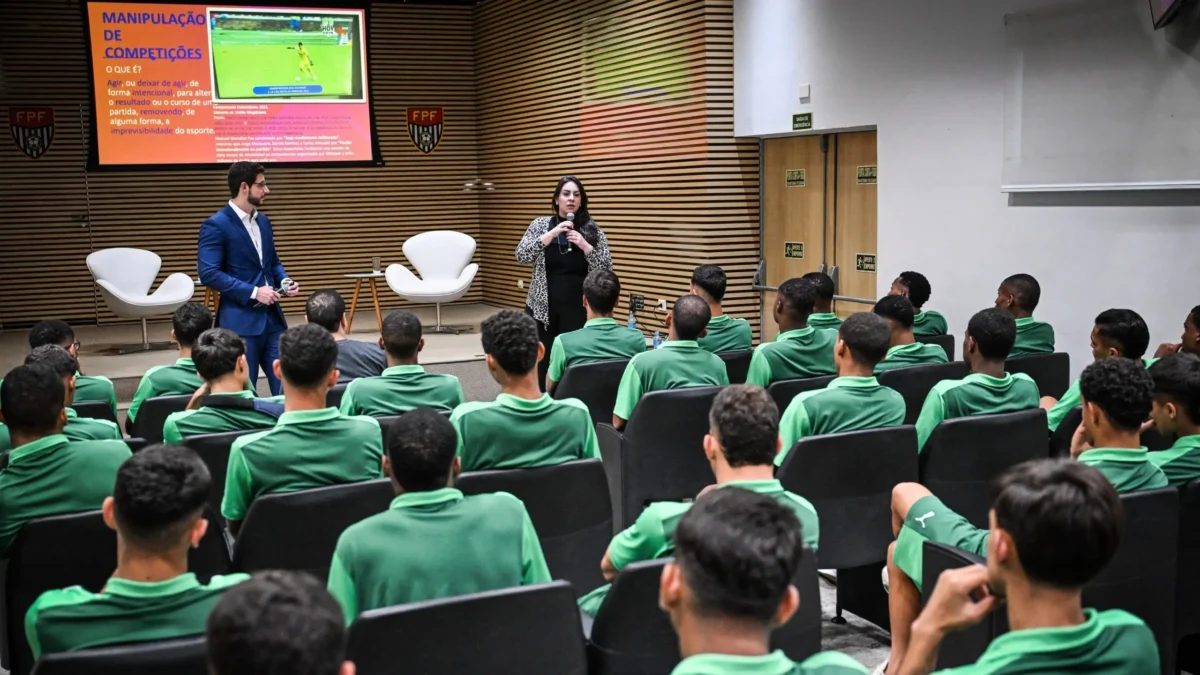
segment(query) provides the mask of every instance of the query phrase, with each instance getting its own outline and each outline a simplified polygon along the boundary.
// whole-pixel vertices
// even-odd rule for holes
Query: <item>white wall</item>
[[[972,313],[992,304],[999,281],[1013,272],[1029,272],[1040,280],[1044,294],[1035,316],[1055,325],[1059,350],[1070,352],[1074,374],[1091,361],[1088,337],[1095,315],[1108,307],[1132,307],[1151,325],[1152,346],[1179,337],[1187,310],[1200,302],[1196,251],[1200,251],[1200,193],[1025,196],[1014,205],[1000,192],[1005,74],[1003,16],[1009,12],[1066,3],[1052,0],[735,0],[735,135],[758,136],[789,133],[792,113],[812,111],[817,130],[877,126],[880,175],[878,191],[879,265],[877,292],[882,295],[899,272],[911,268],[929,276],[934,292],[927,307],[946,313],[952,332],[960,337]],[[812,85],[811,102],[800,105],[796,90],[800,84]],[[1147,11],[1144,0],[1131,0]]]

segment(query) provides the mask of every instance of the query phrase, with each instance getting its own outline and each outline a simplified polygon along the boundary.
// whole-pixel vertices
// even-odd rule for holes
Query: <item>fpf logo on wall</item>
[[[406,108],[406,116],[410,138],[419,151],[425,154],[430,154],[437,148],[443,136],[444,122],[444,109],[440,107],[422,107],[418,108]]]
[[[10,132],[19,149],[26,155],[32,159],[38,159],[48,151],[54,136],[54,113],[53,108],[45,107],[31,107],[27,108],[9,108]]]

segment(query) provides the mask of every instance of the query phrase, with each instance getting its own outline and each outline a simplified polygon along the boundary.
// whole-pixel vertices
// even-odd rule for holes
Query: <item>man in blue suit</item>
[[[201,227],[198,240],[198,272],[202,284],[217,291],[221,295],[216,325],[235,331],[245,342],[247,360],[255,383],[259,366],[265,372],[272,394],[281,394],[281,385],[272,365],[278,358],[278,341],[287,326],[279,301],[280,296],[276,289],[283,288],[285,296],[295,296],[300,287],[288,278],[275,249],[270,221],[259,209],[268,193],[262,165],[244,161],[234,163],[229,169],[228,178],[231,199],[226,206],[206,220]]]

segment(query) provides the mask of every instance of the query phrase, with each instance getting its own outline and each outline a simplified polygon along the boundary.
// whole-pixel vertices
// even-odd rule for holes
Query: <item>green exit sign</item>
[[[789,241],[784,243],[784,257],[792,259],[804,259],[804,242],[793,242]]]
[[[792,118],[792,131],[798,131],[811,130],[813,127],[812,113],[810,112],[804,113],[794,114]]]

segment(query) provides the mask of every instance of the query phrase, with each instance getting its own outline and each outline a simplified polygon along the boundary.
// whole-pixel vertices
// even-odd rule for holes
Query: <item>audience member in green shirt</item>
[[[1082,589],[1112,560],[1121,539],[1122,507],[1116,491],[1101,472],[1079,462],[1042,460],[1023,463],[1006,471],[997,481],[984,552],[988,563],[943,572],[926,606],[910,625],[892,619],[892,655],[887,672],[905,675],[926,675],[934,669],[940,643],[950,633],[977,624],[993,611],[1005,611],[1013,630],[994,639],[976,663],[938,672],[957,675],[995,675],[1040,672],[1081,672],[1117,675],[1160,672],[1159,656],[1154,635],[1141,619],[1121,610],[1098,611],[1082,607]],[[923,521],[936,528],[933,520],[943,514],[935,513]]]
[[[785,411],[780,426],[782,449],[775,459],[775,464],[779,466],[798,440],[810,436],[902,425],[905,414],[905,405],[902,395],[890,388],[879,384],[872,371],[886,352],[889,336],[887,323],[876,314],[861,312],[848,317],[840,327],[834,352],[839,376],[825,388],[801,393],[792,399]]]
[[[31,351],[45,345],[57,345],[64,348],[78,361],[80,344],[76,339],[73,329],[65,322],[58,320],[46,320],[36,324],[31,328],[28,338]],[[76,376],[74,401],[79,402],[101,401],[109,404],[114,420],[117,416],[117,400],[113,383],[108,378],[100,376],[87,376],[77,371]]]
[[[813,285],[816,296],[813,313],[808,316],[807,326],[817,329],[838,329],[844,321],[833,312],[833,301],[836,289],[832,277],[822,272],[810,272],[800,278]]]
[[[74,399],[77,367],[77,361],[62,347],[47,344],[35,349],[26,356],[23,365],[44,367],[62,379],[65,395],[64,401],[66,417],[66,424],[62,432],[70,441],[104,440],[120,440],[122,436],[116,423],[103,419],[81,417],[70,407]],[[13,446],[6,424],[0,423],[0,452],[10,450]]]
[[[1191,310],[1185,319],[1184,330],[1179,343],[1164,343],[1159,346],[1154,356],[1158,358],[1179,352],[1184,352],[1200,356],[1200,308],[1200,304]]]
[[[221,596],[209,616],[206,629],[206,643],[209,668],[213,675],[355,675],[355,664],[345,660],[345,626],[341,607],[321,583],[308,573],[279,570],[270,570],[254,574],[252,578],[231,588]]]
[[[773,316],[780,331],[773,342],[764,342],[755,348],[748,369],[746,383],[766,387],[775,381],[806,378],[832,374],[836,372],[833,347],[837,337],[835,330],[817,329],[808,325],[815,303],[815,288],[811,283],[800,278],[792,278],[779,285],[773,309]]]
[[[679,637],[681,661],[671,675],[866,675],[867,670],[848,655],[837,652],[818,652],[800,663],[793,663],[781,650],[770,651],[771,631],[789,621],[802,602],[817,602],[819,598],[801,597],[792,583],[804,554],[802,526],[793,509],[771,497],[733,486],[702,494],[679,521],[675,534],[674,560],[667,563],[660,582],[659,604],[667,613]]]
[[[1151,419],[1159,432],[1176,440],[1170,449],[1149,454],[1150,461],[1161,468],[1171,486],[1182,485],[1200,477],[1200,358],[1185,351],[1166,356],[1151,365],[1148,371],[1154,382],[1154,395]]]
[[[656,391],[703,386],[720,386],[729,384],[725,363],[715,354],[699,346],[696,341],[704,332],[710,316],[709,306],[697,295],[684,295],[679,298],[665,320],[670,339],[659,348],[634,356],[626,368],[619,384],[614,411],[613,426],[622,430],[642,395]]]
[[[944,349],[940,345],[917,342],[914,333],[914,321],[915,311],[910,301],[902,295],[888,295],[878,301],[872,311],[886,320],[890,330],[889,346],[885,358],[876,365],[875,374],[891,369],[923,365],[946,363],[948,358]]]
[[[646,350],[645,336],[638,330],[620,325],[613,317],[613,312],[621,296],[621,286],[618,276],[609,270],[597,269],[589,273],[583,282],[583,303],[587,316],[587,321],[582,329],[558,335],[553,342],[546,379],[546,392],[553,394],[566,369],[573,365],[627,359]]]
[[[1055,352],[1055,337],[1053,327],[1047,323],[1036,321],[1033,317],[1033,313],[1040,301],[1040,285],[1034,277],[1028,274],[1016,274],[1004,279],[998,290],[994,306],[1007,310],[1016,320],[1017,333],[1015,343],[1009,357]]]
[[[123,462],[117,474],[111,497],[104,500],[102,510],[105,523],[116,531],[118,552],[115,572],[101,591],[95,593],[78,586],[42,593],[29,609],[24,620],[27,638],[34,657],[108,645],[162,640],[203,634],[208,614],[224,590],[248,578],[246,574],[213,577],[208,584],[201,584],[188,569],[188,554],[205,535],[210,523],[202,516],[213,484],[208,468],[195,452],[183,446],[155,445],[145,449]]]
[[[387,368],[378,376],[356,378],[349,383],[343,395],[339,410],[345,415],[381,416],[401,414],[422,406],[450,412],[464,401],[464,394],[458,378],[450,374],[428,373],[418,362],[418,355],[425,345],[422,335],[423,331],[419,318],[411,312],[400,310],[391,312],[384,319],[378,344],[386,352]]]
[[[923,311],[922,308],[931,296],[931,285],[925,276],[915,271],[904,271],[893,282],[888,295],[893,296],[903,296],[910,301],[914,309],[913,333],[917,336],[925,337],[943,335],[947,334],[947,322],[943,315],[935,311]]]
[[[714,353],[751,350],[752,346],[753,334],[749,323],[744,319],[730,317],[724,313],[721,303],[726,292],[727,280],[726,273],[716,265],[707,264],[696,267],[691,278],[690,293],[703,299],[709,305],[710,315],[706,332],[696,340],[700,347]]]
[[[151,367],[143,376],[127,411],[126,430],[132,433],[134,420],[142,404],[146,399],[159,396],[191,394],[203,384],[192,358],[192,348],[195,341],[202,333],[213,326],[213,317],[205,305],[195,302],[187,302],[173,313],[171,339],[179,344],[178,358],[174,365]]]
[[[444,417],[427,408],[420,408],[400,417],[389,430],[383,472],[390,477],[397,495],[387,511],[368,518],[346,529],[338,539],[328,579],[328,589],[343,607],[347,625],[361,612],[377,608],[551,581],[537,534],[522,501],[505,492],[467,496],[452,486],[460,468],[455,429]]]

